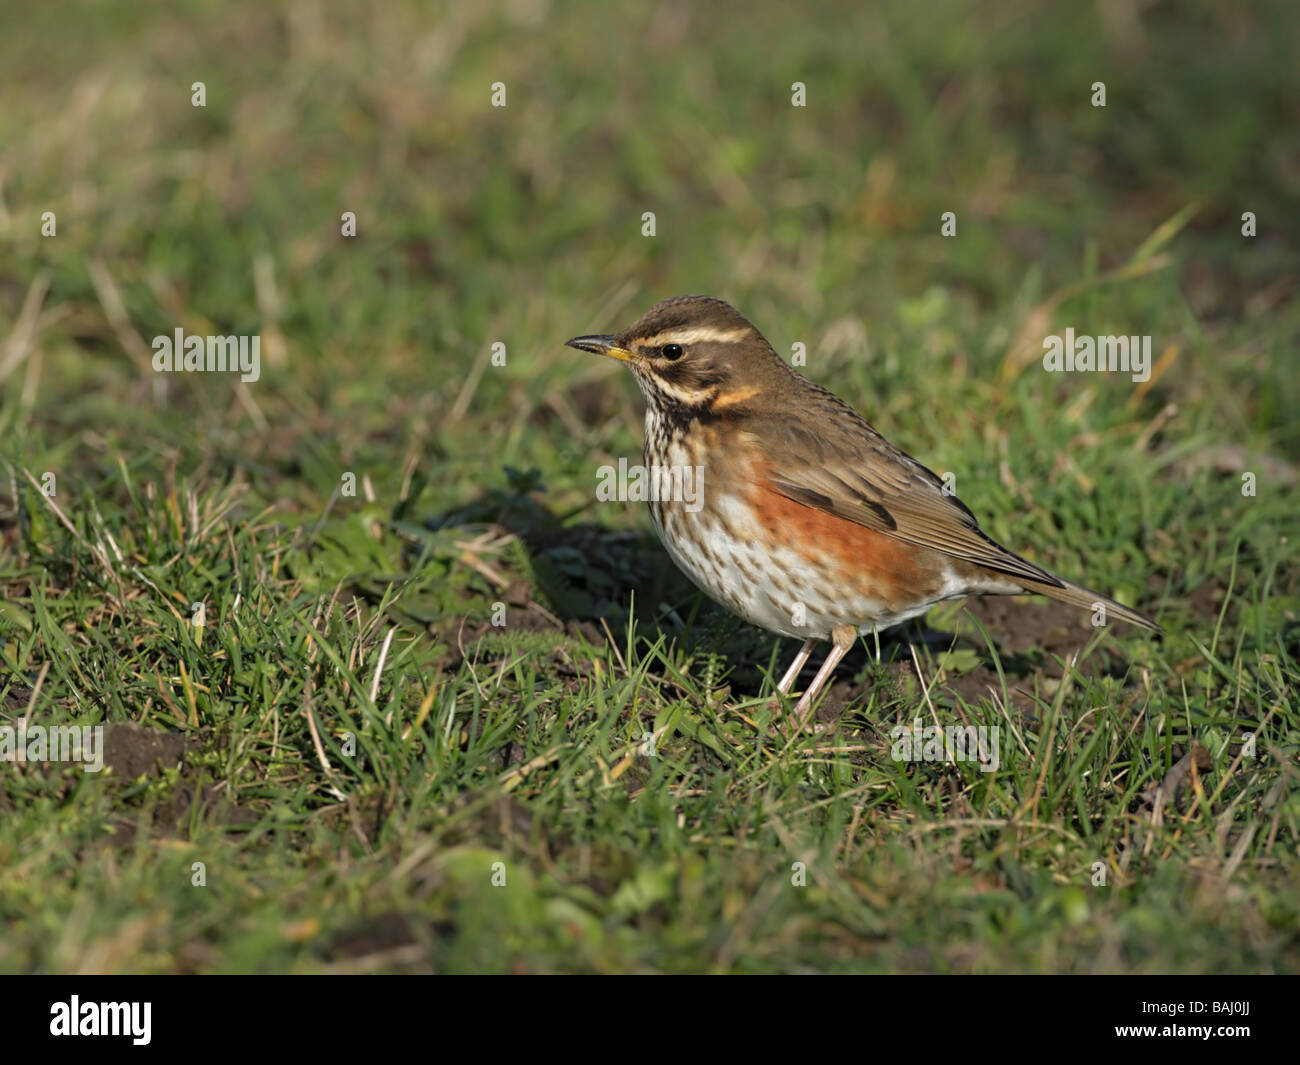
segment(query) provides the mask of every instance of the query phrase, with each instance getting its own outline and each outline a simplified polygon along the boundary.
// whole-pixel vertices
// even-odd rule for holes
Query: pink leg
[[[827,682],[834,669],[845,655],[852,648],[858,632],[851,626],[844,626],[831,630],[832,647],[811,685],[804,693],[794,708],[794,715],[801,721],[805,721],[810,716],[813,701]]]
[[[807,661],[813,647],[817,641],[813,638],[809,638],[803,645],[777,686],[777,692],[783,695],[788,694],[804,665]]]

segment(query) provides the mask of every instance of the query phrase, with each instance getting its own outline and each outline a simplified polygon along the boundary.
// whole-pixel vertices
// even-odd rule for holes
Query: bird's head
[[[717,411],[758,400],[790,379],[791,373],[759,331],[733,307],[721,300],[697,295],[676,297],[657,304],[619,334],[579,336],[567,341],[568,346],[616,358],[629,364],[649,404],[653,406]]]

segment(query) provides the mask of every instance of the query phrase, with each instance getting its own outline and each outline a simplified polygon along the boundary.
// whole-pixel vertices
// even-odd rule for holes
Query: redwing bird
[[[646,467],[703,472],[702,492],[697,500],[657,499],[649,504],[654,525],[668,553],[688,577],[713,599],[759,628],[806,641],[777,687],[787,695],[817,640],[830,640],[833,648],[794,710],[801,720],[858,634],[897,625],[946,600],[977,594],[1037,593],[1159,632],[1151,619],[1101,594],[1064,580],[1009,551],[983,533],[973,515],[936,474],[891,444],[840,398],[791,369],[751,323],[721,299],[683,295],[657,304],[621,334],[576,336],[567,345],[622,360],[630,367],[647,401],[644,448]]]

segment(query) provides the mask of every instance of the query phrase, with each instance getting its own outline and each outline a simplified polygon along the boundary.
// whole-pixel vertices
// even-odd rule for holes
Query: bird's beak
[[[615,343],[616,337],[612,335],[587,335],[573,338],[566,342],[566,346],[585,351],[608,356],[624,361],[634,361],[637,357],[634,353],[620,347]]]

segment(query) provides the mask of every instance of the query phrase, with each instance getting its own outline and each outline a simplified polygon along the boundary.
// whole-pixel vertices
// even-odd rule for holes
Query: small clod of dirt
[[[104,732],[104,765],[120,778],[134,780],[142,776],[152,777],[167,769],[176,768],[181,762],[186,751],[195,746],[195,741],[182,734],[145,728],[133,723],[107,725]]]
[[[985,628],[993,644],[1006,679],[1011,708],[1029,716],[1035,712],[1034,692],[1037,686],[1041,698],[1042,680],[1061,681],[1064,671],[1060,662],[1067,662],[1095,636],[1088,613],[1065,604],[1033,598],[999,597],[973,597],[965,601],[965,610]],[[937,689],[973,704],[988,699],[991,691],[1001,694],[1003,684],[986,642],[968,616],[958,620],[955,632],[913,625],[881,635],[881,654],[900,691],[918,683],[910,643],[916,648],[927,683],[931,682],[937,664],[949,650],[974,655],[975,667],[959,671],[944,669]],[[1114,638],[1075,665],[1076,670],[1085,676],[1124,672],[1124,635],[1136,630],[1119,622],[1113,628]],[[837,722],[845,706],[863,694],[864,684],[841,682],[830,686],[815,715],[819,722]],[[861,675],[873,658],[860,641],[837,672],[838,677]],[[865,686],[879,684],[879,679],[866,679]],[[817,654],[808,668],[816,668]]]
[[[185,764],[185,754],[201,746],[200,742],[183,734],[126,723],[107,725],[104,734],[104,766],[118,779],[132,783],[140,778],[153,779],[170,769],[178,769],[180,776],[175,790],[152,808],[151,834],[156,837],[185,836],[193,809],[197,803],[203,807],[208,818],[227,825],[247,824],[258,820],[257,814],[232,802],[226,794],[213,784],[195,781],[198,772]],[[126,845],[136,838],[139,817],[133,816],[116,820],[113,837],[115,844]]]
[[[512,582],[502,591],[501,595],[504,602],[512,606],[528,606],[532,600],[532,582],[520,579]]]
[[[354,958],[410,945],[416,942],[411,923],[407,917],[399,913],[384,913],[363,918],[338,933],[334,938],[330,955],[336,958]]]
[[[1067,604],[1044,600],[986,596],[967,599],[966,610],[984,626],[996,647],[1007,682],[1008,695],[1013,708],[1032,714],[1034,707],[1033,694],[1036,676],[1060,681],[1065,673],[1060,662],[1067,662],[1091,640],[1095,632],[1087,612]],[[982,637],[972,625],[965,625],[966,635],[956,646],[969,646],[979,654],[980,666],[965,673],[945,676],[940,686],[972,703],[988,698],[990,690],[1000,692],[1002,683]],[[1084,677],[1100,674],[1111,668],[1112,653],[1099,649],[1075,666]],[[1115,636],[1134,631],[1131,626],[1115,624]],[[909,661],[904,667],[914,670]]]
[[[1227,587],[1212,579],[1205,579],[1187,594],[1187,600],[1190,607],[1198,616],[1216,619],[1223,610],[1228,591]],[[1232,606],[1228,608],[1231,613]]]
[[[1094,633],[1089,613],[1077,607],[1049,600],[986,596],[978,596],[966,600],[966,608],[988,631],[1003,655],[1039,650],[1047,653],[1066,656],[1085,646]]]

